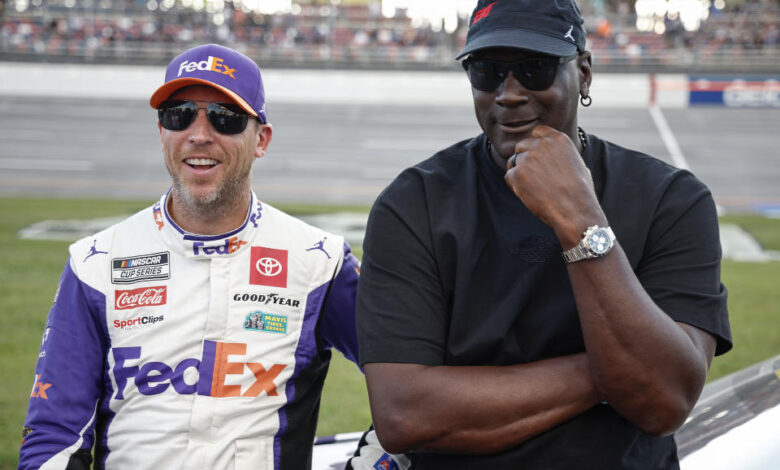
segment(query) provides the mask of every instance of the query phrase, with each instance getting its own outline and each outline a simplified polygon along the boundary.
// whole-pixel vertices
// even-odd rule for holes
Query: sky
[[[470,14],[477,2],[476,0],[383,0],[382,4],[383,12],[386,16],[391,16],[397,7],[404,7],[408,8],[408,15],[414,20],[418,20],[426,19],[435,24],[439,24],[442,17],[445,22],[445,28],[451,30],[455,28],[457,24],[457,19],[458,11],[465,15]]]

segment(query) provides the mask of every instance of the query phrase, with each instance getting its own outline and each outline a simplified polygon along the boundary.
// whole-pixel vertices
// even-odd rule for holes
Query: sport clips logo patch
[[[177,77],[181,77],[182,73],[186,72],[191,73],[197,70],[204,71],[211,71],[230,76],[231,78],[236,79],[235,75],[236,69],[229,67],[223,63],[224,59],[217,57],[209,56],[207,60],[199,61],[188,61],[186,60],[180,63],[179,69]]]

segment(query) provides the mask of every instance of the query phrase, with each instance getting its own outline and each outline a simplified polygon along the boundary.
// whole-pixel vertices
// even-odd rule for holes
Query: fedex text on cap
[[[227,75],[234,79],[236,78],[233,74],[236,70],[225,65],[222,58],[209,56],[207,60],[196,62],[198,61],[183,61],[180,65],[178,75],[179,78],[183,72],[193,72],[197,70],[206,71],[212,71]]]

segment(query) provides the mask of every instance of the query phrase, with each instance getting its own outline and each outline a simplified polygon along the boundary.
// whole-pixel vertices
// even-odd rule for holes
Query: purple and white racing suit
[[[74,243],[43,336],[20,455],[19,469],[81,467],[95,444],[96,468],[137,469],[300,469],[309,467],[322,387],[333,346],[355,363],[358,357],[354,315],[359,264],[342,238],[315,228],[259,201],[253,192],[249,215],[239,229],[219,236],[199,236],[182,231],[166,213],[166,195],[158,203],[97,234]]]

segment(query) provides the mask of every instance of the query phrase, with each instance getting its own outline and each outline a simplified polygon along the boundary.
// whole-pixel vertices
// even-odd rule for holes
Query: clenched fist
[[[507,161],[506,183],[523,202],[530,211],[555,230],[563,248],[567,249],[577,245],[585,228],[591,225],[607,225],[606,219],[595,194],[592,177],[575,145],[567,135],[547,126],[539,125],[532,131],[531,136],[522,140],[515,145],[516,154]]]

